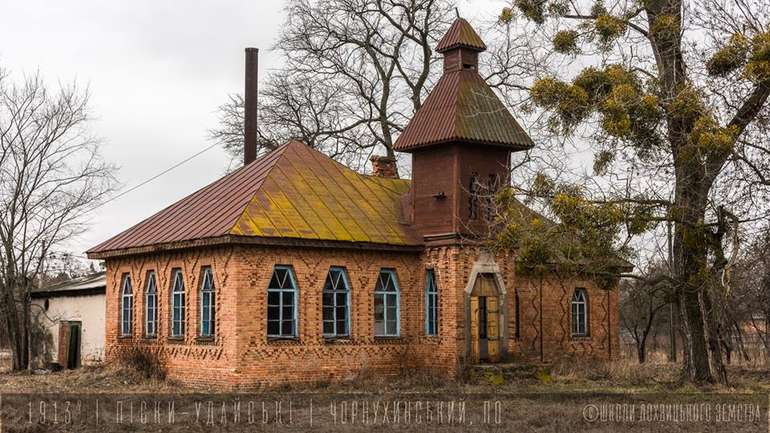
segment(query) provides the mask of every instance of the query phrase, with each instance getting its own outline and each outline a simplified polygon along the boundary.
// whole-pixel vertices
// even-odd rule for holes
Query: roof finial
[[[453,8],[455,9],[455,12],[458,19],[461,18],[460,15],[458,7]]]

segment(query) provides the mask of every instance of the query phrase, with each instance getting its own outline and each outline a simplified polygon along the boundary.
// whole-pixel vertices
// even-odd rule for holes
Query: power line
[[[215,143],[188,157],[157,174],[124,191],[91,209],[91,211],[98,209],[115,200],[149,183],[167,173],[177,168],[218,145],[220,143]]]

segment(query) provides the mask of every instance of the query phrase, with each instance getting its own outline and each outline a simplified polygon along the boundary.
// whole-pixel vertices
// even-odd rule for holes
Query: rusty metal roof
[[[400,223],[401,196],[409,190],[409,180],[389,179],[362,175],[299,142],[289,142],[267,155],[218,180],[88,251],[88,255],[106,257],[111,252],[186,241],[233,236],[276,238],[380,244],[400,246],[419,245],[421,240],[408,226]]]
[[[440,53],[447,51],[454,48],[463,47],[469,48],[478,51],[484,51],[487,47],[483,41],[467,20],[461,18],[457,18],[450,28],[437,45],[435,50]]]
[[[507,147],[518,150],[531,148],[534,144],[529,136],[520,126],[490,87],[473,68],[464,70],[445,72],[417,112],[394,144],[394,149],[407,152],[419,148],[441,143],[460,141]]]

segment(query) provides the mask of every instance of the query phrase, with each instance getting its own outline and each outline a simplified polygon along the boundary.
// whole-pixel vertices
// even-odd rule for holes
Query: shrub
[[[154,352],[140,348],[133,347],[123,351],[118,360],[120,364],[137,372],[146,379],[166,380],[167,375],[167,371],[165,366],[156,352]]]

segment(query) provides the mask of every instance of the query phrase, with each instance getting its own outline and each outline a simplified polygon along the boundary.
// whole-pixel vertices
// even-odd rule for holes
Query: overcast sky
[[[250,46],[260,47],[260,75],[279,66],[280,58],[269,50],[284,19],[284,0],[153,1],[145,0],[122,1],[88,0],[51,1],[35,0],[0,0],[0,64],[16,78],[38,70],[50,84],[74,79],[90,87],[95,121],[91,124],[93,132],[103,139],[102,153],[106,160],[120,166],[117,176],[123,189],[130,188],[208,146],[207,131],[216,125],[216,107],[223,103],[229,93],[241,92],[243,84],[243,47]],[[93,214],[91,230],[69,246],[76,255],[114,235],[222,176],[229,159],[217,147],[143,187],[109,203]],[[507,3],[503,0],[460,0],[460,14],[469,19],[487,17],[497,12]]]

